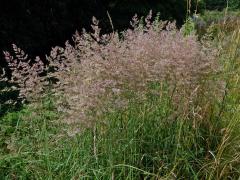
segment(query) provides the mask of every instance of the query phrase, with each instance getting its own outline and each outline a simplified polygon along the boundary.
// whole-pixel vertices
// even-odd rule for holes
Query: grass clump
[[[73,39],[76,44],[72,45],[67,41],[65,48],[57,47],[53,48],[48,59],[51,66],[59,71],[51,74],[60,81],[56,90],[63,92],[66,100],[67,107],[61,106],[68,114],[64,121],[68,123],[84,122],[91,123],[90,116],[85,116],[93,113],[93,119],[100,114],[111,109],[110,107],[119,106],[123,107],[127,104],[128,100],[125,96],[126,92],[133,92],[140,97],[146,93],[148,84],[156,82],[168,81],[169,86],[183,94],[175,94],[177,99],[186,94],[190,93],[205,80],[205,76],[212,74],[218,65],[211,47],[205,49],[193,34],[189,36],[176,28],[175,23],[165,22],[157,22],[153,21],[151,12],[142,22],[135,15],[131,22],[132,28],[122,32],[121,36],[116,32],[106,35],[102,35],[96,18],[93,18],[93,32],[91,34],[84,32],[82,34],[76,33]]]
[[[93,18],[93,25],[94,33],[75,34],[74,38],[75,46],[67,42],[65,48],[55,47],[48,58],[50,66],[45,68],[47,76],[54,77],[58,80],[52,95],[46,96],[37,102],[26,105],[18,112],[10,112],[1,118],[0,138],[0,179],[210,179],[238,179],[240,175],[240,119],[239,94],[240,30],[236,30],[226,36],[220,36],[213,42],[217,42],[217,50],[205,38],[201,44],[193,34],[184,34],[176,29],[174,24],[151,24],[151,12],[145,20],[145,25],[139,28],[139,22],[135,15],[131,24],[133,28],[123,33],[121,39],[117,34],[101,35],[97,20]]]
[[[143,178],[158,179],[192,178],[197,179],[219,179],[227,177],[238,178],[240,172],[239,145],[239,106],[234,104],[236,96],[229,92],[225,98],[223,107],[216,104],[207,105],[207,113],[191,114],[187,112],[177,111],[167,85],[156,84],[151,86],[145,100],[133,97],[129,99],[129,103],[125,109],[116,109],[103,115],[93,128],[85,128],[79,133],[73,135],[69,134],[67,126],[56,121],[59,116],[49,100],[45,100],[40,107],[28,107],[17,113],[12,113],[5,116],[2,121],[6,125],[0,129],[5,138],[0,140],[5,147],[1,152],[0,166],[2,178],[9,179],[16,177],[24,179],[28,178],[35,179],[90,179],[94,178],[103,179],[139,179]],[[190,107],[191,111],[195,110],[196,104]],[[162,92],[156,96],[155,90]],[[230,107],[233,112],[227,112]],[[227,106],[231,100],[231,107]]]

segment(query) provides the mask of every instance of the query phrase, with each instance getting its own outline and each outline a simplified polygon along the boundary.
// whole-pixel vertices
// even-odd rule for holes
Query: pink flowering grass
[[[127,103],[130,98],[125,95],[131,91],[137,96],[143,98],[149,90],[148,86],[154,83],[167,83],[171,91],[177,91],[173,95],[173,100],[177,105],[183,97],[189,98],[195,91],[195,97],[199,91],[203,92],[203,84],[207,85],[206,78],[216,70],[218,65],[215,58],[213,49],[207,48],[197,40],[195,35],[185,36],[184,33],[176,28],[175,23],[159,21],[157,17],[154,21],[151,11],[146,18],[144,23],[139,21],[138,17],[135,15],[130,23],[132,27],[121,33],[114,32],[109,34],[101,34],[101,30],[98,25],[98,21],[94,16],[92,20],[93,33],[88,33],[83,30],[81,34],[77,32],[73,35],[73,44],[66,42],[64,47],[54,47],[50,53],[46,58],[48,62],[46,66],[38,56],[34,60],[30,59],[26,53],[15,45],[13,45],[14,56],[6,51],[4,52],[5,58],[11,71],[11,77],[9,81],[15,83],[22,99],[32,100],[45,94],[44,89],[49,86],[55,94],[60,96],[58,103],[58,109],[68,114],[66,118],[67,122],[85,122],[89,120],[89,115],[95,116],[114,107],[123,108]],[[53,78],[58,81],[52,81]]]
[[[42,61],[39,57],[37,57],[33,60],[31,60],[25,52],[14,44],[13,43],[13,47],[14,55],[11,55],[8,51],[4,51],[5,60],[7,61],[8,65],[8,67],[11,71],[11,76],[9,80],[9,82],[13,83],[15,84],[15,88],[19,89],[19,97],[23,99],[29,98],[28,99],[32,98],[41,92],[42,87],[41,86],[41,81],[40,74],[43,73],[45,66],[44,68],[44,64]]]
[[[73,37],[74,45],[67,42],[64,48],[58,47],[53,48],[50,54],[47,58],[51,67],[54,67],[56,71],[50,75],[59,80],[57,90],[58,92],[62,91],[65,98],[68,110],[65,109],[69,114],[66,118],[68,122],[76,122],[88,119],[85,113],[90,111],[95,116],[102,111],[106,110],[109,105],[124,107],[128,101],[123,95],[128,92],[133,92],[142,98],[148,90],[148,86],[152,83],[161,83],[166,82],[173,89],[178,91],[177,99],[185,94],[191,94],[198,86],[203,84],[207,76],[216,70],[217,65],[213,51],[206,48],[198,42],[196,36],[186,36],[180,31],[176,29],[175,23],[156,21],[152,21],[151,13],[146,17],[144,25],[140,24],[136,15],[131,22],[132,28],[120,33],[114,32],[110,34],[101,35],[97,20],[93,17],[93,33],[87,33],[83,31],[80,35],[77,31]],[[61,106],[60,110],[64,110],[63,106]]]
[[[48,65],[44,65],[43,61],[37,56],[35,60],[31,60],[26,53],[15,45],[13,45],[14,56],[8,52],[4,52],[5,58],[12,73],[10,81],[15,83],[20,92],[20,97],[27,100],[36,98],[40,95],[44,94],[44,89],[54,78],[58,83],[51,87],[53,92],[62,96],[59,101],[59,110],[68,113],[67,122],[74,122],[85,120],[90,118],[85,114],[91,114],[95,116],[111,107],[124,107],[127,103],[128,99],[124,94],[131,92],[140,97],[143,97],[151,83],[167,83],[171,90],[178,91],[177,96],[174,98],[177,104],[180,98],[190,94],[204,84],[207,77],[217,69],[217,64],[215,59],[214,52],[211,48],[207,48],[197,41],[197,37],[193,35],[189,36],[185,36],[181,30],[176,29],[175,23],[163,22],[157,19],[153,20],[151,11],[146,18],[144,23],[141,23],[135,14],[130,24],[133,27],[121,33],[114,32],[109,34],[101,34],[101,30],[98,25],[98,21],[94,16],[92,25],[93,33],[88,33],[83,30],[81,34],[76,32],[73,37],[73,45],[67,41],[64,47],[54,47],[47,58]]]

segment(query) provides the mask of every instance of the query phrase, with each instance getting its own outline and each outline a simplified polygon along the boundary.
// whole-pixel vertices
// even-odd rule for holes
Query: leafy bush
[[[182,31],[185,36],[194,35],[196,32],[195,28],[195,24],[193,20],[194,19],[188,18],[187,18],[184,24],[183,23]]]

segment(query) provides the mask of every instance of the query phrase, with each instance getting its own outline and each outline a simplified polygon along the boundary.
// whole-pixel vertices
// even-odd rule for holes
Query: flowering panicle
[[[85,115],[89,114],[95,115],[102,111],[106,110],[110,103],[117,106],[126,104],[127,100],[121,95],[128,91],[133,91],[137,94],[142,95],[146,92],[149,83],[166,81],[170,84],[180,86],[190,91],[197,87],[204,75],[211,72],[215,65],[214,56],[210,54],[206,54],[195,36],[189,36],[185,37],[176,27],[175,23],[165,22],[160,21],[158,25],[156,21],[152,22],[152,11],[145,19],[145,26],[142,30],[136,14],[130,23],[133,29],[129,29],[123,32],[121,38],[115,33],[107,35],[100,35],[100,30],[97,19],[93,17],[93,33],[88,33],[85,31],[81,34],[77,32],[73,35],[74,46],[66,44],[65,48],[56,47],[52,50],[51,54],[48,58],[49,61],[57,66],[59,70],[66,69],[61,72],[58,71],[53,73],[59,81],[59,90],[63,91],[68,105],[66,112],[68,111],[67,122],[76,122],[90,118]]]
[[[40,74],[43,73],[44,69],[44,64],[41,59],[37,56],[32,62],[32,60],[28,58],[28,56],[23,50],[19,48],[14,44],[13,45],[14,56],[11,55],[8,51],[4,51],[5,60],[6,60],[11,71],[11,77],[10,82],[17,84],[16,88],[19,88],[20,94],[20,98],[29,98],[34,94],[42,90],[39,86],[40,82]]]

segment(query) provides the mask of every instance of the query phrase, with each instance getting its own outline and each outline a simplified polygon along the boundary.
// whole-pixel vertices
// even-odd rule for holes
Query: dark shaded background
[[[70,39],[75,30],[80,30],[84,27],[89,31],[92,16],[96,16],[100,21],[100,25],[105,32],[111,31],[110,23],[106,13],[108,10],[111,15],[115,29],[122,30],[128,27],[131,17],[136,13],[140,16],[148,14],[149,10],[152,9],[154,13],[161,12],[161,19],[165,19],[172,20],[176,19],[179,26],[183,23],[186,16],[186,0],[0,0],[0,52],[4,50],[10,50],[12,42],[16,44],[27,52],[32,56],[39,55],[43,56],[50,51],[51,47],[58,45],[63,45],[66,40]],[[226,6],[226,0],[202,0],[199,8],[200,10],[204,8],[213,9],[215,8],[220,9]],[[0,55],[0,65],[3,65],[3,56],[2,53]],[[236,3],[240,0],[229,0]],[[195,6],[193,3],[192,7],[194,10]]]
[[[111,30],[108,18],[106,12],[109,11],[111,15],[115,29],[121,30],[129,26],[129,22],[132,16],[136,13],[140,15],[146,15],[151,8],[155,12],[161,12],[161,19],[177,19],[179,25],[182,23],[185,16],[185,0],[181,1],[177,0],[167,0],[167,4],[165,0],[82,0],[1,0],[0,5],[0,51],[11,49],[11,44],[14,43],[32,55],[43,55],[48,52],[52,46],[61,45],[68,39],[70,39],[75,30],[80,30],[84,27],[89,31],[92,16],[96,16],[100,20],[100,24],[103,30],[106,32]]]

